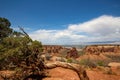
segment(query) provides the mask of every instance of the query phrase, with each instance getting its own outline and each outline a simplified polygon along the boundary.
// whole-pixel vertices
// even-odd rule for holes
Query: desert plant
[[[72,59],[70,58],[68,59],[67,60],[68,63],[72,63]]]
[[[78,51],[78,56],[82,56],[86,53],[84,51]]]
[[[104,74],[115,75],[117,74],[110,69],[112,68],[104,68]]]
[[[6,80],[26,80],[30,79],[41,80],[44,76],[45,78],[45,68],[46,70],[44,63],[44,61],[40,58],[38,58],[38,55],[40,55],[42,50],[42,46],[41,42],[37,41],[33,41],[25,31],[21,28],[19,28],[23,31],[24,35],[23,36],[17,35],[21,33],[14,32],[13,33],[11,28],[10,27],[10,32],[8,32],[9,33],[3,36],[0,33],[0,70],[4,69],[11,70],[11,69],[17,72],[16,73],[14,76]],[[4,25],[0,23],[0,29],[1,27],[0,31],[3,30],[3,32],[7,32],[9,30],[3,29],[2,26],[5,28],[8,26],[3,26]],[[0,21],[1,23],[1,19],[0,17]],[[5,77],[4,77],[5,79],[7,78]],[[14,36],[15,35],[17,36]]]
[[[52,56],[48,53],[46,53],[45,58],[46,56],[46,60],[50,60],[51,57],[52,59]]]
[[[107,57],[110,58],[112,62],[120,62],[120,55],[107,54],[103,54]]]
[[[98,61],[97,64],[99,66],[105,66],[105,63],[102,61]]]
[[[93,68],[97,66],[93,61],[88,58],[89,59],[83,59],[79,61],[80,66],[81,65],[85,65],[83,66],[88,67]]]

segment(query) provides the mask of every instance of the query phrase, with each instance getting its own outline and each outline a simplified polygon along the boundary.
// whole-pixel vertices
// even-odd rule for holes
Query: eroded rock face
[[[120,80],[120,76],[115,74],[113,74],[103,73],[103,72],[99,70],[99,71],[88,70],[86,71],[89,78],[89,80]]]
[[[43,53],[49,53],[50,54],[55,53],[59,53],[59,51],[64,47],[57,45],[43,45]]]
[[[120,68],[120,63],[116,62],[112,62],[107,65],[114,68]]]
[[[45,78],[42,80],[63,80],[65,79],[57,78]]]
[[[113,53],[120,53],[120,45],[89,45],[91,46],[87,46],[84,48],[84,52],[87,54],[94,54],[98,55],[102,53],[108,53],[106,52]]]
[[[49,74],[51,77],[52,78],[47,78],[43,80],[80,80],[78,74],[74,71],[72,70],[59,67],[58,67],[48,70]]]

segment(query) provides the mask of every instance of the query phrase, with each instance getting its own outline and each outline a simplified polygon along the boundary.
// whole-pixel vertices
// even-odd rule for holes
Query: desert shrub
[[[63,57],[61,57],[60,61],[62,62],[66,62],[65,58]]]
[[[80,66],[81,65],[85,65],[83,66],[88,67],[93,68],[97,66],[92,60],[88,59],[83,59],[79,61]]]
[[[115,75],[117,74],[110,69],[112,68],[104,68],[104,74]]]
[[[32,53],[34,53],[39,52],[37,53],[42,52],[42,46],[41,42],[34,40],[36,41],[34,41],[30,43],[28,43],[29,46],[28,47]]]
[[[70,58],[68,59],[67,60],[68,63],[72,63],[72,59]]]
[[[102,61],[98,61],[97,64],[99,66],[105,66],[105,63]]]
[[[67,52],[70,50],[64,49],[59,52],[60,56],[60,57],[64,57],[64,59],[67,55]]]
[[[53,57],[51,56],[49,53],[45,55],[46,59],[47,60],[51,60],[49,59]]]
[[[30,41],[29,38],[28,39],[25,35],[24,37],[8,37],[4,38],[0,44],[0,49],[1,47],[0,52],[0,57],[1,69],[4,68],[8,69],[9,68],[10,70],[10,66],[17,65],[28,56],[32,54],[36,54],[35,53],[39,54],[42,50],[42,44],[40,42],[36,41]],[[10,64],[12,63],[13,65]]]
[[[78,51],[78,56],[81,56],[85,54],[85,52],[83,51]]]
[[[110,58],[112,62],[120,62],[120,55],[115,55],[109,54],[105,54],[106,57]]]
[[[73,58],[68,58],[66,62],[68,63],[72,63],[79,64],[79,61]]]
[[[0,31],[0,70],[4,70],[3,69],[7,70],[11,70],[11,69],[15,71],[17,73],[8,79],[5,77],[4,76],[4,80],[27,80],[31,79],[38,80],[42,80],[43,77],[45,77],[44,70],[45,72],[45,68],[44,61],[40,58],[38,58],[38,54],[40,54],[42,50],[42,44],[38,41],[33,41],[25,31],[21,28],[20,29],[23,33],[18,32],[14,31],[10,28],[9,29],[10,24],[8,25],[6,25],[10,22],[8,21],[6,22],[6,19],[2,18],[0,18],[0,27],[2,31],[1,33]],[[1,23],[4,23],[4,19],[5,21],[5,25]]]

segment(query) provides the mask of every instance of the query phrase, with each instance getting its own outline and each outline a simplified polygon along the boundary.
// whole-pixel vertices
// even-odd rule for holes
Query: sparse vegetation
[[[105,68],[104,70],[104,74],[115,75],[117,74],[115,73],[110,69],[112,68]]]
[[[84,65],[86,67],[95,68],[97,66],[92,60],[88,59],[84,59],[80,60],[79,64],[82,65]]]
[[[68,63],[72,63],[72,59],[70,58],[68,59],[67,60]]]
[[[79,62],[80,65],[84,65],[86,67],[94,68],[98,66],[101,66],[106,67],[108,63],[104,61],[98,60],[92,60],[88,58],[87,59],[83,59],[79,61]]]
[[[86,55],[85,54],[85,52],[83,51],[78,51],[78,56]]]
[[[46,59],[49,60],[50,60],[51,56],[52,57],[49,53],[45,55]]]
[[[102,61],[98,61],[97,64],[99,66],[105,66],[105,63]]]
[[[120,62],[120,54],[116,55],[112,54],[103,54],[107,57],[110,58],[112,62]]]

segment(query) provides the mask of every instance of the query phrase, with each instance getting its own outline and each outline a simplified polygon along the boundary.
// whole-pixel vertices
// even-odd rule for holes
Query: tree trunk
[[[74,71],[77,73],[80,79],[81,80],[89,80],[89,79],[85,70],[82,66],[75,64],[71,63],[59,62],[55,62],[53,63],[47,63],[46,66],[47,69],[52,69],[53,68],[60,67],[73,70]]]

